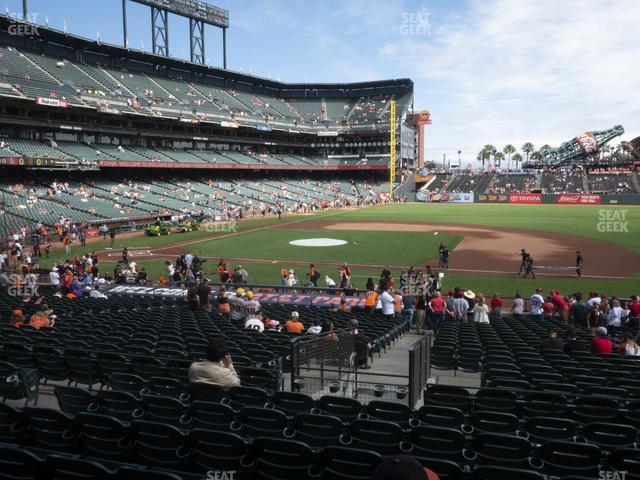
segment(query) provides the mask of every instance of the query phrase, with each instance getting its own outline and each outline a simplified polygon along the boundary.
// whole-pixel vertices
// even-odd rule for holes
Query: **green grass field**
[[[425,259],[437,258],[437,245],[442,241],[452,249],[462,240],[461,236],[441,234],[437,237],[413,232],[354,231],[331,231],[304,227],[306,221],[346,222],[350,221],[419,223],[426,222],[521,228],[578,235],[618,245],[640,254],[640,206],[511,205],[471,204],[406,204],[319,213],[315,215],[246,221],[239,224],[236,236],[202,231],[159,237],[117,238],[114,250],[119,253],[124,246],[157,248],[179,242],[198,242],[182,248],[210,258],[205,271],[213,271],[219,257],[262,260],[261,262],[241,261],[248,271],[252,282],[278,285],[280,269],[294,266],[302,279],[306,270],[306,265],[294,265],[288,262],[331,263],[318,268],[322,273],[337,278],[336,266],[343,262],[365,265],[390,265],[423,267]],[[640,292],[640,262],[632,278],[627,280],[577,279],[569,275],[565,278],[542,277],[536,280],[522,279],[514,275],[486,275],[449,272],[445,278],[445,289],[459,286],[488,294],[498,292],[504,296],[511,296],[517,291],[529,293],[535,285],[547,289],[557,288],[567,292],[579,290],[585,291],[593,289],[624,295]],[[624,212],[629,232],[601,232],[598,225],[606,211]],[[300,247],[288,245],[291,239],[329,237],[345,239],[348,244],[335,247]],[[353,270],[355,287],[363,287],[368,277],[377,278],[381,269],[377,267],[360,267]],[[146,268],[152,279],[164,273],[163,256],[159,255],[157,259],[140,261],[139,265]],[[74,247],[72,254],[82,254],[91,250],[101,251],[108,247],[108,242],[101,241],[86,247]],[[116,258],[101,255],[103,270],[114,266]],[[55,251],[51,259],[42,262],[45,267],[57,260],[65,258],[64,252]],[[290,223],[284,228],[271,228],[277,224]],[[166,259],[174,260],[175,255],[169,255]]]

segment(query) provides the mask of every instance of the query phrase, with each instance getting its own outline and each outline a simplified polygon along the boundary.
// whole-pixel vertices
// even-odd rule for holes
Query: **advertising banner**
[[[601,196],[594,194],[558,194],[556,200],[557,204],[578,204],[597,205],[601,204]]]
[[[511,193],[509,196],[509,203],[516,204],[541,204],[541,194],[537,193]]]
[[[47,106],[57,107],[62,108],[68,108],[68,101],[55,98],[43,97],[36,97],[35,100],[36,104]]]
[[[459,193],[447,192],[443,193],[435,192],[429,192],[419,191],[416,195],[416,201],[434,203],[474,203],[474,193],[472,192]]]
[[[476,203],[509,203],[509,194],[478,194],[476,198]]]

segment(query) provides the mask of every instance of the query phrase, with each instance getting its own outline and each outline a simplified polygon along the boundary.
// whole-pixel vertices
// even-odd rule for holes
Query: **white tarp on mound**
[[[337,246],[347,244],[347,242],[343,240],[328,238],[311,238],[309,239],[302,239],[294,240],[289,242],[290,245],[301,246],[316,247],[320,247]]]

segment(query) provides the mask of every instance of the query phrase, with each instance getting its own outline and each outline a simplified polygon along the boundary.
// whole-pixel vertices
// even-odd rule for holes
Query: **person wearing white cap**
[[[298,283],[297,278],[293,269],[289,269],[288,271],[288,275],[286,281],[286,285],[290,287],[294,286]]]
[[[55,291],[58,292],[60,288],[60,278],[58,270],[58,268],[54,266],[49,274],[50,282]]]
[[[596,331],[596,337],[591,342],[591,349],[594,353],[601,354],[612,354],[613,343],[608,337],[607,339],[608,332],[605,327],[598,327]]]

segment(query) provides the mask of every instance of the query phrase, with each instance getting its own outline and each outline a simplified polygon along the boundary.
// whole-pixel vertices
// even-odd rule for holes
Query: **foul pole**
[[[390,132],[389,141],[390,149],[389,172],[389,201],[393,200],[393,182],[395,181],[396,171],[396,100],[390,100]]]

